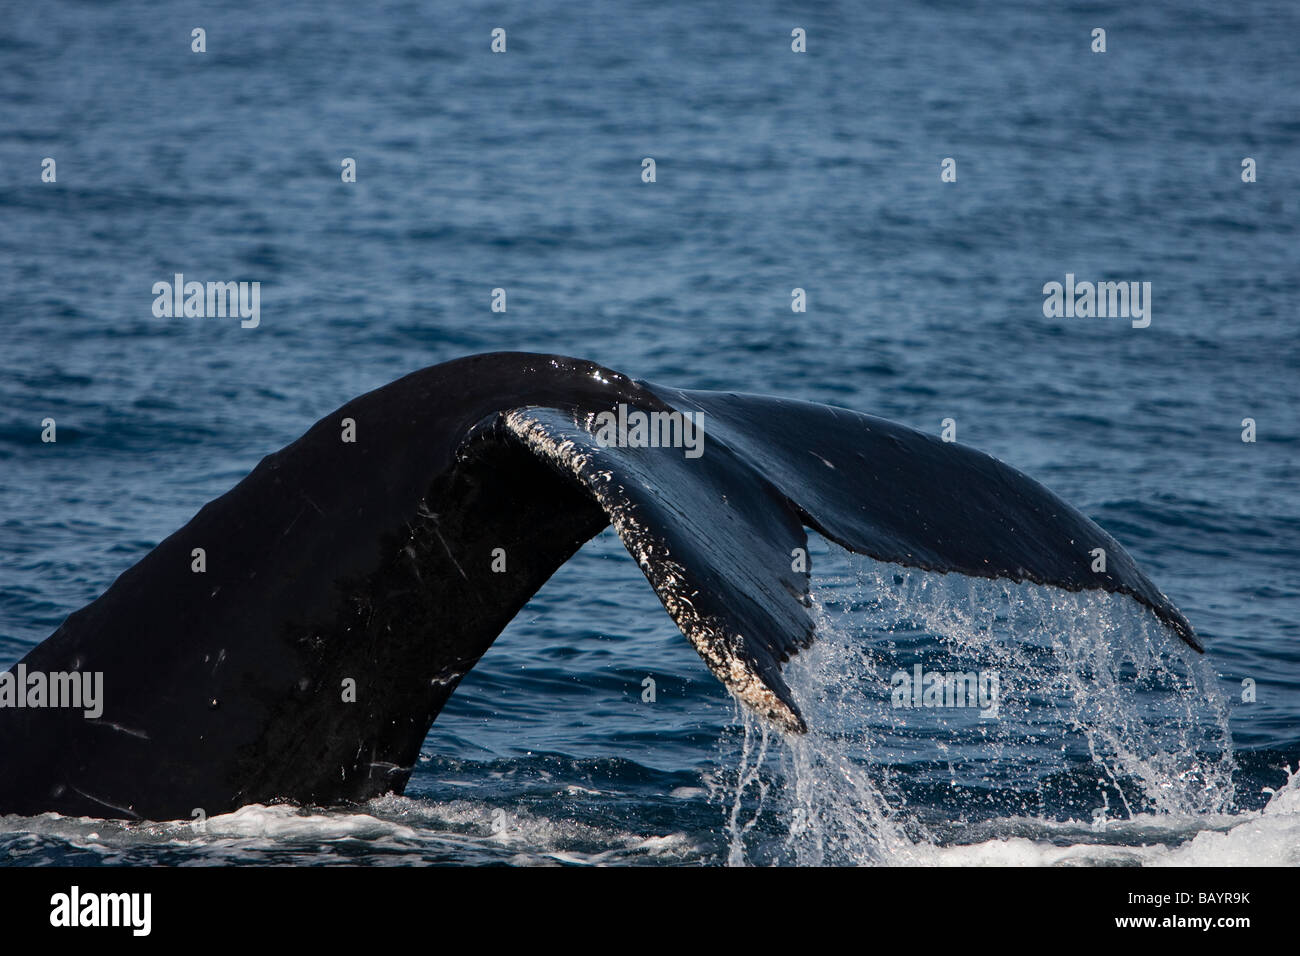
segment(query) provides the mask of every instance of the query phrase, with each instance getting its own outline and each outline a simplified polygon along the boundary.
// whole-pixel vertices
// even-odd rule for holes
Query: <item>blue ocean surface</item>
[[[347,399],[421,367],[479,351],[516,350],[576,355],[663,385],[776,394],[858,409],[937,434],[951,418],[958,439],[1034,476],[1112,533],[1194,624],[1208,651],[1196,656],[1127,599],[903,571],[813,543],[812,561],[821,639],[786,668],[812,730],[791,741],[741,711],[684,640],[616,536],[607,530],[562,568],[507,628],[436,720],[406,794],[343,809],[254,806],[210,820],[147,824],[58,817],[0,817],[0,863],[1189,863],[1300,863],[1300,743],[1300,336],[1300,192],[1300,6],[1290,2],[785,4],[595,3],[47,3],[0,5],[0,664],[8,668],[199,509]],[[966,670],[993,662],[1007,695],[1000,716],[891,707],[891,675],[913,669]],[[1121,318],[1046,317],[1043,286],[1067,277],[1150,283],[1149,327]],[[260,281],[260,319],[155,317],[153,286],[179,273],[194,281]],[[807,53],[792,52],[792,29],[806,30]],[[507,31],[506,53],[490,51],[495,27]],[[192,52],[192,29],[206,30],[206,53]]]

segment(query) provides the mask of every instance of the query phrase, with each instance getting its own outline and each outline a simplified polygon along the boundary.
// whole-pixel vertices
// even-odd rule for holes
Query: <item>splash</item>
[[[771,732],[767,723],[759,719],[747,708],[738,708],[738,715],[743,722],[743,735],[739,762],[727,824],[728,842],[728,866],[742,866],[747,862],[746,839],[761,817],[771,783],[762,776],[763,764],[768,751]],[[747,793],[752,789],[756,792],[756,804],[747,820],[743,820]]]
[[[758,771],[767,749],[766,732],[745,717],[740,763],[729,820],[729,862],[783,862],[822,865],[936,862],[935,851],[1028,832],[1032,840],[1095,842],[1163,820],[1188,839],[1187,827],[1167,821],[1210,821],[1234,811],[1233,754],[1227,702],[1208,663],[1184,647],[1134,601],[1101,592],[1074,593],[1026,584],[907,572],[829,547],[819,560],[814,599],[818,638],[813,647],[787,664],[786,677],[811,729],[773,748],[778,756],[748,821],[740,825],[745,794],[766,778]],[[924,701],[904,689],[920,674],[987,676],[997,704],[983,707],[959,696]],[[765,802],[782,832],[779,849],[768,852],[753,838]]]

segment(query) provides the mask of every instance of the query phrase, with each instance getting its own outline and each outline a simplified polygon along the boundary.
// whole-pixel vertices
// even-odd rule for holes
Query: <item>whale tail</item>
[[[987,455],[881,419],[833,407],[751,395],[679,390],[633,380],[587,361],[560,357],[495,352],[424,369],[347,403],[213,501],[23,659],[27,672],[102,672],[104,713],[97,719],[60,709],[0,709],[0,754],[30,774],[0,774],[0,812],[59,812],[166,820],[280,798],[326,805],[403,790],[428,729],[455,687],[529,598],[583,543],[611,522],[673,619],[713,673],[745,704],[791,732],[806,729],[780,666],[813,640],[805,526],[856,553],[914,568],[1127,594],[1148,607],[1190,647],[1203,649],[1189,623],[1105,531],[1035,481]],[[1095,548],[1106,550],[1105,571],[1092,570]]]

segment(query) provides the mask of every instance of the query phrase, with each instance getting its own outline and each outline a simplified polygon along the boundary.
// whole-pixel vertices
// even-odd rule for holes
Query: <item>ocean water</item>
[[[1300,864],[1300,506],[1300,343],[1294,311],[1300,277],[1299,7],[1291,3],[897,4],[494,3],[451,5],[50,3],[0,5],[0,668],[13,663],[207,502],[343,401],[416,368],[475,352],[503,349],[569,353],[669,386],[764,392],[852,407],[937,433],[950,417],[960,439],[1035,476],[1114,534],[1206,639],[1204,658],[1186,651],[1127,600],[901,571],[813,544],[820,641],[787,668],[812,732],[791,742],[741,712],[682,638],[612,531],[597,537],[538,593],[463,683],[433,727],[406,795],[348,809],[253,807],[207,821],[132,825],[55,817],[0,819],[0,863],[64,863],[1167,864]],[[1000,715],[890,707],[890,677],[919,663],[930,671],[994,667],[1003,682]],[[155,318],[151,287],[175,275],[261,282],[261,320]],[[1043,316],[1043,286],[1066,277],[1151,282],[1151,323]],[[790,51],[792,28],[807,30],[807,54]],[[1107,29],[1107,52],[1090,52],[1092,28]],[[40,442],[45,417],[58,421],[58,443]],[[507,52],[490,53],[494,27],[507,30]],[[192,28],[206,29],[206,53],[190,52]],[[341,182],[342,158],[356,159],[357,182]],[[43,158],[56,159],[57,182],[41,182]],[[1241,181],[1243,157],[1257,161],[1257,182]],[[945,157],[956,159],[957,182],[940,182]],[[491,311],[492,289],[507,290],[507,311]],[[807,312],[791,311],[792,289],[806,290]],[[1242,442],[1242,419],[1256,420],[1257,442]],[[641,181],[643,158],[656,159],[656,182]]]

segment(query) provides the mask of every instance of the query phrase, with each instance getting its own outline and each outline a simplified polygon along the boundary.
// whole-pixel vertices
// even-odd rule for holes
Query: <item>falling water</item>
[[[1228,705],[1211,667],[1129,598],[1096,592],[1074,593],[1024,584],[911,572],[832,549],[820,561],[813,597],[818,636],[815,646],[786,665],[786,676],[810,727],[808,734],[773,745],[776,766],[764,768],[771,730],[742,713],[739,768],[728,789],[729,862],[824,864],[925,862],[945,847],[1058,827],[1058,839],[1104,841],[1132,823],[1189,818],[1214,819],[1234,811],[1232,742],[1228,727]],[[997,700],[967,701],[970,706],[913,706],[911,695],[897,689],[920,666],[923,673],[973,673]],[[774,848],[758,838],[764,812],[782,837]]]

